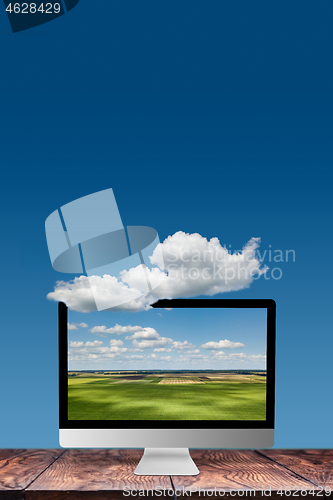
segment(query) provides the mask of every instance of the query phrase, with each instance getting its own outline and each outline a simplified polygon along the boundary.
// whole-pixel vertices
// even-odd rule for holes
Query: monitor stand
[[[189,448],[145,448],[143,456],[134,472],[138,475],[197,475],[199,472],[189,453]]]

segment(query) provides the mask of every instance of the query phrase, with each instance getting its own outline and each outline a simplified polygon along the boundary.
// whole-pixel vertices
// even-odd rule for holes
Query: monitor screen
[[[71,422],[110,423],[110,427],[131,422],[137,427],[139,422],[149,427],[153,422],[157,425],[163,421],[178,426],[182,422],[206,422],[217,425],[227,421],[230,426],[252,422],[254,427],[263,427],[269,416],[267,405],[267,362],[269,338],[268,333],[268,309],[263,301],[256,301],[255,308],[243,301],[194,300],[161,301],[149,310],[135,313],[103,311],[86,314],[68,310],[68,323],[66,343],[67,368],[66,421]]]

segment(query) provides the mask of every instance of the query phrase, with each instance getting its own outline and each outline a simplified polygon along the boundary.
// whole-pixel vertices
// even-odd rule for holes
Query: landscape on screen
[[[68,420],[266,420],[266,372],[267,310],[262,308],[188,309],[151,309],[134,313],[121,311],[109,313],[97,312],[84,315],[71,311],[68,326]]]
[[[188,371],[184,370],[160,371],[145,371],[141,370],[125,371],[72,371],[68,373],[68,420],[266,420],[266,370],[224,370]]]

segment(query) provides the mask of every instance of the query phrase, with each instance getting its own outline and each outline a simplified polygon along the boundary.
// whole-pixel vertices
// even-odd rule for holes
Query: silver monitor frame
[[[59,302],[59,378],[60,382],[59,393],[60,400],[59,411],[60,419],[59,439],[61,447],[80,448],[205,448],[211,449],[226,448],[268,448],[273,446],[274,442],[275,382],[275,338],[276,304],[272,299],[175,299],[160,301],[152,306],[159,308],[187,307],[224,308],[267,308],[267,391],[266,395],[267,415],[266,421],[255,422],[245,421],[238,426],[231,421],[214,421],[196,422],[192,421],[172,422],[140,421],[132,421],[130,425],[122,425],[120,421],[68,421],[68,357],[67,306],[63,303]]]

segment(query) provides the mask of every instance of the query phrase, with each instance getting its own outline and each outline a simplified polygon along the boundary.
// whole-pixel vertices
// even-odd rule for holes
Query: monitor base
[[[197,475],[199,472],[189,453],[188,448],[145,448],[143,456],[134,472],[137,475]]]

